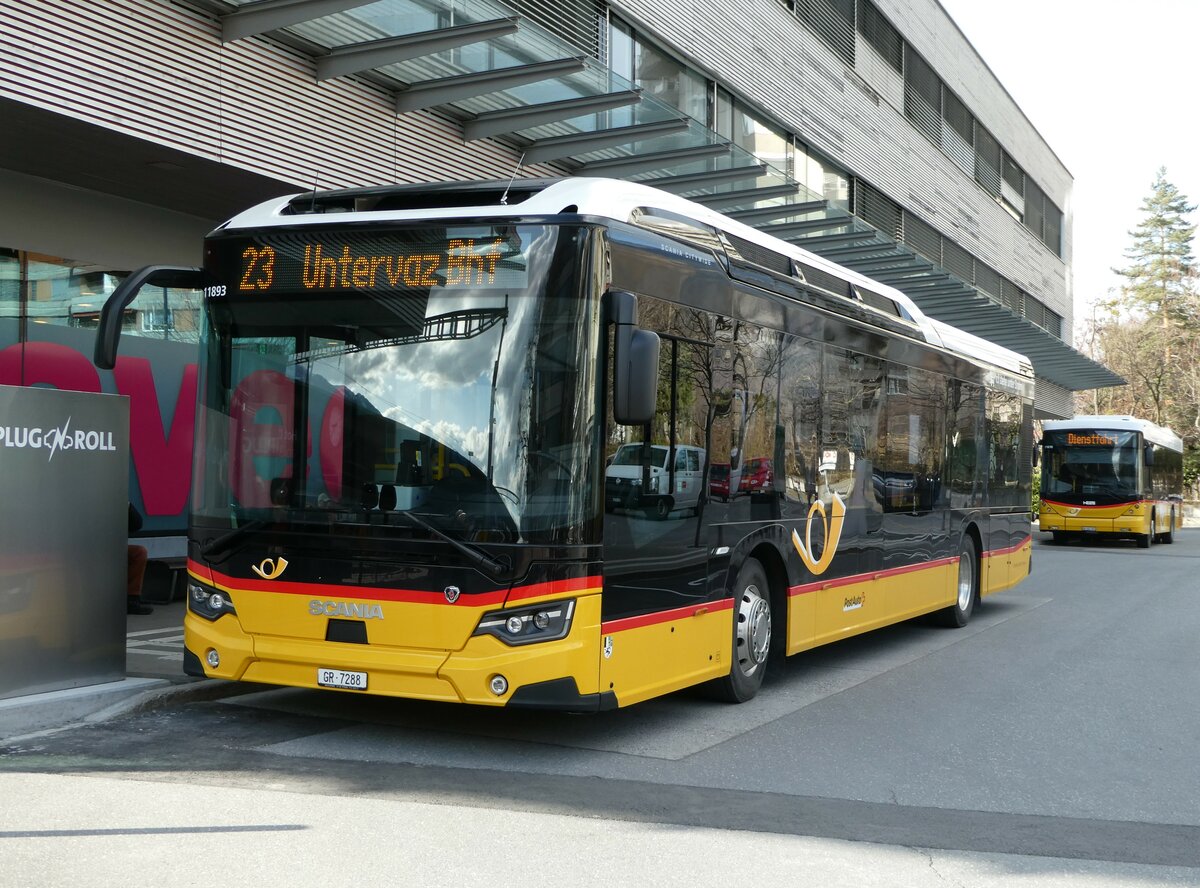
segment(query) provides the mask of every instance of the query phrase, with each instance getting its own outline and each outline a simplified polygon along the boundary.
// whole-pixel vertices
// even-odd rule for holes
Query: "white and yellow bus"
[[[1148,421],[1121,415],[1092,415],[1060,421],[1048,421],[1043,425],[1040,530],[1051,533],[1055,542],[1088,537],[1120,537],[1133,539],[1143,549],[1155,542],[1173,543],[1175,531],[1182,527],[1182,440],[1172,431]]]

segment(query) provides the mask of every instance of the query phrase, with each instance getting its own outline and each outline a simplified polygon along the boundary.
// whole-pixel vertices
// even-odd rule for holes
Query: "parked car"
[[[623,444],[616,452],[605,471],[605,494],[606,510],[627,509],[644,510],[663,520],[676,510],[694,508],[699,505],[705,452],[702,448],[689,445],[677,445],[673,450],[666,445],[650,445],[648,473],[644,472],[643,462],[645,446],[641,441]]]
[[[709,479],[709,493],[710,497],[719,499],[723,502],[727,502],[730,498],[730,465],[726,463],[715,463],[710,466]]]

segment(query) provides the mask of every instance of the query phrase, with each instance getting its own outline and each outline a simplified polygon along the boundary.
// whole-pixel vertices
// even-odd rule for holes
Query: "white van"
[[[623,445],[616,451],[606,469],[605,486],[606,509],[610,511],[620,508],[646,511],[661,519],[667,518],[672,511],[698,508],[702,489],[705,455],[703,448],[689,445],[677,445],[672,449],[665,445],[650,445],[649,479],[643,490],[643,442],[632,442]]]

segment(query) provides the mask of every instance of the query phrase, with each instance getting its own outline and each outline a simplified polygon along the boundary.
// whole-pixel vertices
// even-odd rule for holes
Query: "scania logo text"
[[[361,619],[385,619],[381,604],[364,604],[340,601],[324,601],[315,599],[310,601],[309,606],[310,614],[317,616],[346,617]]]

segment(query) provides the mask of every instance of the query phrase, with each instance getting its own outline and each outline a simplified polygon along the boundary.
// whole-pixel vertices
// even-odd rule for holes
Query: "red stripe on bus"
[[[449,605],[442,591],[368,587],[345,584],[337,584],[255,580],[231,577],[189,560],[188,570],[201,576],[210,575],[212,583],[229,589],[286,594],[363,599],[364,600]],[[600,587],[600,577],[586,577],[572,580],[560,580],[515,587],[510,591],[505,589],[474,595],[464,595],[454,603],[458,606],[494,606],[502,604],[509,598],[518,600],[559,593],[574,592]]]
[[[669,610],[617,619],[603,623],[601,627],[602,633],[606,634],[668,622],[693,616],[699,616],[705,613],[731,610],[733,606],[733,598],[695,604]]]
[[[588,576],[576,578],[555,580],[523,586],[517,586],[512,588],[508,595],[509,602],[545,596],[592,591],[599,591],[601,586],[601,579],[597,576]]]
[[[925,570],[957,563],[960,559],[956,556],[879,571],[869,572],[789,587],[788,592],[789,596],[795,596],[815,591],[835,588]]]
[[[982,557],[987,558],[1000,556],[1013,553],[1023,548],[1032,541],[1032,536],[1028,535],[1016,544],[1002,549],[995,549],[984,552]]]

